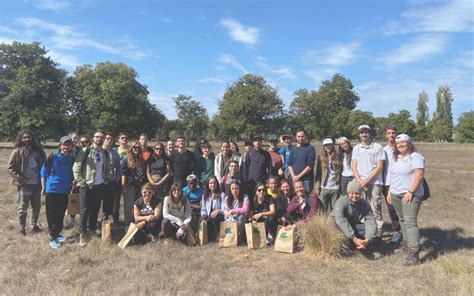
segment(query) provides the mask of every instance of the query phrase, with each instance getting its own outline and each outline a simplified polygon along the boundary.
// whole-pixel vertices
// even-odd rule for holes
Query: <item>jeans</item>
[[[41,206],[41,188],[42,188],[40,184],[34,185],[24,184],[19,187],[17,192],[18,212],[18,220],[20,229],[24,230],[26,226],[27,210],[29,204],[31,204],[32,210],[32,214],[30,220],[30,225],[37,225]]]
[[[392,229],[393,231],[397,231],[399,232],[401,228],[400,225],[399,218],[392,204],[391,204],[387,202],[387,198],[389,186],[383,186],[383,194],[385,198],[386,203],[388,212],[389,214],[392,225]]]
[[[342,176],[341,177],[340,188],[341,196],[347,195],[347,187],[348,183],[352,181],[356,177],[352,176],[350,177]]]
[[[305,190],[306,190],[308,194],[312,193],[314,185],[314,181],[311,177],[311,179],[302,179],[302,180],[304,184]]]
[[[377,226],[377,236],[380,237],[382,236],[383,226],[382,209],[381,205],[382,195],[382,185],[368,184],[367,186],[367,190],[362,192],[362,198],[368,201],[374,214]]]
[[[46,214],[48,225],[50,240],[55,240],[63,229],[63,221],[65,213],[68,203],[68,194],[46,193]]]
[[[420,234],[417,222],[418,215],[422,201],[420,197],[414,195],[411,202],[407,204],[402,200],[404,195],[405,194],[399,195],[392,194],[392,203],[399,218],[401,229],[403,236],[404,240],[408,243],[408,247],[412,250],[417,252],[420,250],[420,246],[419,242]]]
[[[106,192],[106,188],[104,184],[99,185],[94,185],[92,189],[87,186],[81,187],[79,191],[80,201],[80,230],[82,234],[86,234],[90,231],[91,233],[97,229],[97,220],[100,208],[100,204],[102,198]]]
[[[323,188],[322,187],[321,192],[319,197],[323,205],[324,209],[324,210],[327,214],[331,213],[333,208],[334,208],[336,202],[339,197],[339,190],[337,189],[327,189]]]
[[[223,214],[219,214],[214,218],[208,217],[207,220],[208,240],[209,241],[217,242],[219,241],[220,233],[220,223],[224,221],[224,216]]]
[[[146,225],[144,228],[139,230],[134,237],[134,243],[139,244],[145,244],[148,240],[147,236],[150,235],[154,236],[158,236],[159,233],[161,228],[161,218],[160,220],[148,223]]]
[[[270,234],[271,234],[274,239],[276,237],[277,225],[278,227],[277,219],[273,216],[265,216],[267,217],[262,217],[257,220],[257,222],[264,222],[265,224],[266,231],[267,235]]]

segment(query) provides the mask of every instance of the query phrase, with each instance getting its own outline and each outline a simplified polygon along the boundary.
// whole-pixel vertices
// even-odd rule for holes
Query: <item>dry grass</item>
[[[250,294],[309,295],[467,295],[474,295],[474,204],[473,186],[474,174],[474,145],[441,145],[425,144],[417,146],[428,162],[426,174],[431,187],[432,197],[423,204],[419,217],[422,239],[421,265],[406,269],[401,264],[404,255],[393,254],[393,248],[388,243],[390,232],[388,214],[383,215],[386,220],[384,242],[379,248],[381,259],[371,260],[357,252],[348,257],[322,260],[308,257],[303,252],[292,254],[275,252],[270,248],[249,251],[246,246],[233,249],[219,249],[216,244],[199,247],[189,247],[174,243],[166,247],[160,242],[143,246],[130,246],[123,251],[113,245],[104,245],[96,238],[85,248],[81,248],[75,243],[70,243],[58,250],[50,249],[46,234],[18,237],[17,232],[15,189],[9,185],[5,169],[10,151],[0,149],[0,294],[5,295],[56,295],[60,294],[79,295],[150,295],[155,294],[246,295]],[[44,204],[41,210],[40,222],[46,228],[45,209]],[[119,239],[122,234],[120,230],[114,230],[114,239]]]

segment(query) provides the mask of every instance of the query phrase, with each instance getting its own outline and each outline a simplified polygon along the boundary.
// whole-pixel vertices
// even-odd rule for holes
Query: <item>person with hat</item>
[[[341,196],[337,201],[330,215],[334,219],[337,226],[344,234],[355,246],[358,250],[365,250],[370,244],[376,234],[377,228],[375,218],[371,206],[366,200],[362,199],[362,186],[356,181],[354,180],[348,183],[347,189],[348,193],[347,196]],[[364,230],[362,233],[362,227],[363,226]]]
[[[341,195],[347,195],[347,187],[348,183],[354,179],[354,174],[351,165],[351,161],[353,148],[351,145],[349,140],[345,137],[340,137],[337,141],[339,147],[338,152],[338,156],[339,160],[342,165],[341,179],[340,184],[340,191]]]
[[[336,153],[332,139],[326,138],[323,142],[323,152],[317,156],[317,161],[316,168],[314,194],[319,197],[322,202],[324,208],[327,213],[331,212],[339,196],[339,186],[341,178],[341,173],[342,167],[339,159]]]
[[[362,190],[362,197],[370,203],[375,216],[377,227],[377,239],[381,239],[383,232],[383,224],[381,200],[382,200],[382,189],[383,183],[382,172],[385,159],[385,155],[382,145],[374,142],[371,133],[371,128],[367,125],[361,125],[358,129],[359,136],[361,143],[354,147],[352,155],[352,167],[356,181],[361,185]]]
[[[290,173],[292,182],[295,183],[301,179],[307,192],[312,193],[314,184],[314,177],[313,168],[315,164],[316,157],[316,153],[315,149],[312,145],[307,142],[306,137],[306,132],[302,129],[297,129],[296,134],[297,146],[293,149],[288,161],[288,169]]]
[[[263,138],[259,135],[257,135],[252,138],[253,142],[253,146],[245,155],[243,171],[243,180],[246,185],[246,191],[250,196],[254,195],[252,193],[257,183],[263,182],[263,183],[267,180],[271,173],[272,165],[271,157],[269,153],[262,148],[262,140]]]
[[[284,178],[288,180],[292,178],[288,169],[288,161],[293,147],[292,146],[292,141],[291,136],[287,135],[283,135],[281,138],[283,143],[284,143],[284,147],[279,148],[279,153],[281,157],[283,165],[284,174]]]
[[[269,153],[271,157],[272,167],[271,172],[271,176],[275,177],[279,176],[283,177],[284,172],[282,168],[283,166],[283,161],[281,155],[279,154],[278,141],[276,136],[275,135],[271,135],[268,137],[269,147],[267,150]]]
[[[392,204],[399,218],[403,239],[400,248],[408,253],[403,263],[405,266],[415,265],[420,263],[419,255],[420,247],[420,234],[418,226],[418,215],[425,194],[423,185],[425,161],[422,155],[417,152],[408,135],[404,134],[400,134],[395,138],[396,148],[394,151],[394,161],[390,166],[389,174],[390,176],[390,186],[387,197],[387,202]]]
[[[69,136],[63,136],[60,140],[58,151],[50,153],[41,169],[41,174],[42,194],[46,194],[46,214],[49,232],[50,246],[55,249],[59,248],[66,238],[60,235],[63,228],[63,221],[68,203],[68,195],[71,190],[73,182],[73,177],[72,168],[75,160],[72,150],[73,142]]]

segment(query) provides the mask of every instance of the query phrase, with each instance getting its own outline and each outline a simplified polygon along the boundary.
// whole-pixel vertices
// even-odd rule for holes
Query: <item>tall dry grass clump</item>
[[[298,247],[303,249],[304,253],[312,257],[320,259],[333,258],[337,258],[347,256],[350,252],[347,239],[342,232],[338,230],[333,220],[329,217],[325,215],[316,215],[305,223],[299,225],[295,235],[296,235]]]

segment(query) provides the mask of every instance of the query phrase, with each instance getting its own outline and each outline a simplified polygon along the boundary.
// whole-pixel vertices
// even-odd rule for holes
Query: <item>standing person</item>
[[[49,234],[50,246],[55,249],[59,248],[66,238],[60,235],[63,228],[63,221],[68,203],[68,195],[71,190],[73,179],[72,169],[75,157],[71,151],[74,144],[69,136],[65,136],[60,139],[58,151],[50,154],[41,169],[41,175],[42,193],[46,195],[46,215],[48,224]]]
[[[147,177],[148,181],[153,187],[155,192],[159,197],[163,199],[169,192],[170,182],[172,174],[171,164],[165,153],[165,146],[161,143],[157,143],[154,148],[154,154],[150,158],[147,164]]]
[[[163,210],[162,233],[165,239],[165,243],[168,243],[170,238],[175,238],[185,243],[186,230],[189,226],[192,219],[191,208],[188,198],[187,200],[183,195],[181,183],[174,183],[170,189],[169,195],[165,197],[163,205]]]
[[[82,247],[87,244],[87,235],[96,231],[98,214],[100,209],[100,203],[101,199],[106,193],[106,184],[112,180],[111,174],[109,154],[102,147],[105,137],[105,133],[99,130],[94,133],[93,143],[89,148],[84,148],[78,154],[73,167],[73,174],[78,186],[80,187],[79,191],[80,201],[80,238],[79,245]]]
[[[122,160],[121,165],[122,178],[121,181],[124,198],[124,218],[125,226],[128,230],[129,223],[133,221],[133,206],[140,193],[140,189],[146,180],[146,169],[145,162],[142,156],[141,146],[139,142],[135,142],[132,146],[127,155],[127,157]]]
[[[180,182],[183,188],[186,184],[186,178],[195,172],[195,157],[194,153],[186,149],[185,145],[186,141],[184,136],[177,137],[176,144],[179,148],[171,154],[170,158],[172,162],[173,168],[174,177],[173,182],[174,183]]]
[[[380,240],[382,238],[383,228],[382,207],[381,209],[382,189],[383,184],[382,175],[383,165],[385,158],[383,147],[379,144],[374,142],[371,133],[371,128],[367,125],[361,125],[358,129],[359,136],[361,143],[354,147],[352,155],[352,168],[355,176],[355,180],[360,184],[363,190],[363,198],[370,203],[376,219],[377,227],[377,233],[376,238]]]
[[[86,148],[90,146],[91,144],[89,136],[85,135],[82,135],[80,138],[80,144],[82,148]]]
[[[202,137],[196,140],[195,145],[194,153],[197,159],[198,156],[203,154],[202,148],[204,144],[209,144],[209,142],[206,138]],[[213,154],[212,151],[211,154]]]
[[[277,219],[278,224],[279,224],[283,225],[285,221],[284,216],[287,212],[287,209],[290,202],[294,195],[291,189],[291,185],[289,181],[285,179],[283,179],[280,184],[280,189],[275,202],[276,202],[276,214],[275,218]]]
[[[284,172],[283,171],[283,161],[281,155],[279,154],[278,141],[276,137],[277,136],[271,135],[268,140],[269,144],[269,148],[267,150],[269,153],[271,157],[272,166],[271,171],[271,176],[279,176],[283,177]]]
[[[253,147],[245,154],[243,176],[243,180],[246,185],[246,189],[247,193],[252,193],[256,185],[261,182],[265,182],[271,174],[271,157],[269,153],[262,148],[262,137],[258,135],[253,137]]]
[[[387,140],[387,145],[384,147],[385,159],[383,175],[384,184],[382,188],[391,222],[392,224],[392,229],[393,233],[392,238],[390,242],[395,244],[400,242],[402,237],[399,219],[397,214],[392,204],[387,202],[388,190],[390,186],[390,175],[389,173],[391,164],[393,164],[395,160],[394,157],[394,151],[396,148],[396,144],[395,140],[397,135],[397,129],[393,126],[387,126],[385,130],[385,136]]]
[[[175,146],[173,141],[167,141],[166,146],[166,155],[169,159],[170,157],[175,150]]]
[[[288,168],[289,168],[288,163],[292,149],[292,141],[291,136],[287,135],[283,135],[282,138],[283,143],[284,141],[284,147],[279,148],[279,154],[281,155],[283,166],[284,174],[284,178],[290,181],[291,175]]]
[[[103,151],[109,153],[110,166],[111,172],[111,181],[107,184],[106,189],[106,195],[103,196],[103,215],[102,219],[108,219],[113,213],[114,202],[117,195],[120,196],[122,191],[121,182],[121,158],[119,154],[113,147],[115,143],[114,136],[112,132],[107,132],[103,146]]]
[[[121,178],[115,193],[113,207],[113,223],[115,224],[119,224],[120,218],[120,203],[122,195],[122,189],[123,191],[122,185]],[[117,149],[117,153],[119,154],[121,163],[123,160],[127,155],[130,149],[128,145],[128,134],[124,132],[121,132],[118,137],[118,141],[119,145]],[[120,177],[122,172],[120,170]]]
[[[80,142],[81,137],[75,132],[72,132],[68,134],[72,142],[71,151],[71,152],[75,159],[82,148],[82,146]],[[75,217],[77,215],[70,215],[69,218],[69,223],[63,228],[68,229],[74,228],[77,224]],[[79,187],[75,186],[75,184],[74,183],[73,193],[79,193]]]
[[[319,205],[319,201],[317,197],[312,195],[309,195],[304,186],[303,180],[298,180],[294,185],[296,196],[293,197],[288,205],[287,210],[287,214],[284,215],[285,221],[291,224],[296,224],[299,222],[304,221],[314,216],[317,212]]]
[[[208,231],[208,237],[209,241],[215,242],[219,241],[220,231],[220,222],[224,221],[224,214],[222,208],[222,204],[226,195],[222,192],[221,192],[218,180],[215,176],[211,176],[207,181],[204,192],[204,195],[201,201],[201,218],[207,221]]]
[[[418,225],[418,215],[424,195],[423,179],[424,175],[425,161],[422,155],[416,152],[416,147],[411,143],[409,135],[401,134],[396,137],[396,148],[394,151],[394,161],[390,167],[390,187],[388,192],[387,201],[393,205],[400,220],[400,224],[403,235],[403,240],[400,246],[407,250],[408,254],[403,263],[405,266],[415,265],[420,263],[419,255],[420,247],[419,239],[420,237]]]
[[[128,145],[128,134],[124,132],[121,132],[118,137],[118,141],[119,145],[117,149],[117,151],[120,156],[121,160],[122,160],[127,156],[128,152],[130,149]]]
[[[339,160],[342,165],[342,171],[341,176],[340,189],[341,195],[347,195],[347,184],[354,179],[354,175],[351,164],[352,158],[352,151],[353,149],[349,141],[346,137],[340,137],[338,140],[339,149],[338,150],[338,154]]]
[[[155,241],[155,239],[158,235],[160,231],[161,227],[161,199],[154,195],[153,187],[150,183],[145,183],[141,188],[141,197],[135,201],[134,208],[134,218],[135,224],[139,229],[134,238],[134,242],[142,243],[146,243],[148,240]]]
[[[316,154],[315,148],[307,142],[305,130],[301,129],[296,130],[296,135],[297,147],[293,148],[288,161],[288,169],[290,173],[293,184],[302,179],[304,185],[307,192],[312,193],[314,184],[314,179],[313,168],[315,164]]]
[[[239,148],[236,142],[232,141],[229,142],[230,146],[230,149],[232,153],[232,159],[237,161],[240,165],[241,157],[241,153],[239,152]]]
[[[233,181],[237,181],[242,182],[241,177],[239,171],[239,165],[237,161],[235,160],[230,160],[229,163],[228,167],[229,167],[228,173],[225,177],[224,175],[221,185],[221,191],[225,193],[226,196],[230,194],[230,185]]]
[[[223,179],[223,178],[228,172],[228,166],[229,162],[232,158],[232,152],[230,149],[230,145],[228,141],[223,141],[221,144],[221,152],[217,155],[215,159],[214,170],[214,174],[218,179],[221,184]]]
[[[196,155],[196,173],[199,180],[200,187],[204,187],[207,183],[208,178],[213,175],[214,171],[215,157],[211,150],[211,146],[208,142],[201,145],[202,155]]]
[[[336,153],[332,139],[328,138],[323,141],[323,150],[322,154],[318,155],[317,159],[315,182],[314,193],[318,195],[323,204],[325,211],[329,214],[332,210],[339,196],[339,189],[342,167],[339,159]]]
[[[31,204],[32,209],[32,213],[30,221],[30,225],[32,233],[37,233],[42,231],[38,224],[38,220],[41,206],[41,193],[40,170],[45,160],[46,156],[37,139],[32,131],[28,129],[24,129],[18,133],[15,142],[15,147],[11,154],[7,168],[11,179],[10,184],[17,186],[18,206],[18,213],[19,231],[21,235],[26,235],[26,222],[28,205]]]
[[[222,208],[224,215],[225,221],[233,221],[238,223],[238,237],[241,242],[241,238],[242,240],[245,224],[248,220],[249,208],[250,204],[248,195],[245,193],[241,187],[241,183],[237,181],[233,181],[230,186],[230,194],[225,197]]]
[[[241,157],[239,164],[240,168],[239,171],[242,172],[243,172],[244,162],[245,157],[249,150],[253,147],[253,143],[251,141],[247,141],[245,142],[244,143],[244,151]]]
[[[267,195],[266,190],[265,184],[261,183],[256,185],[253,208],[251,219],[257,222],[264,222],[266,230],[267,236],[267,244],[271,246],[274,242],[275,234],[276,236],[277,220],[275,219],[276,209],[275,202],[273,198]]]
[[[140,135],[139,140],[140,146],[141,144],[142,157],[145,162],[146,163],[153,153],[153,149],[152,148],[148,146],[149,140],[148,136],[144,133]]]

